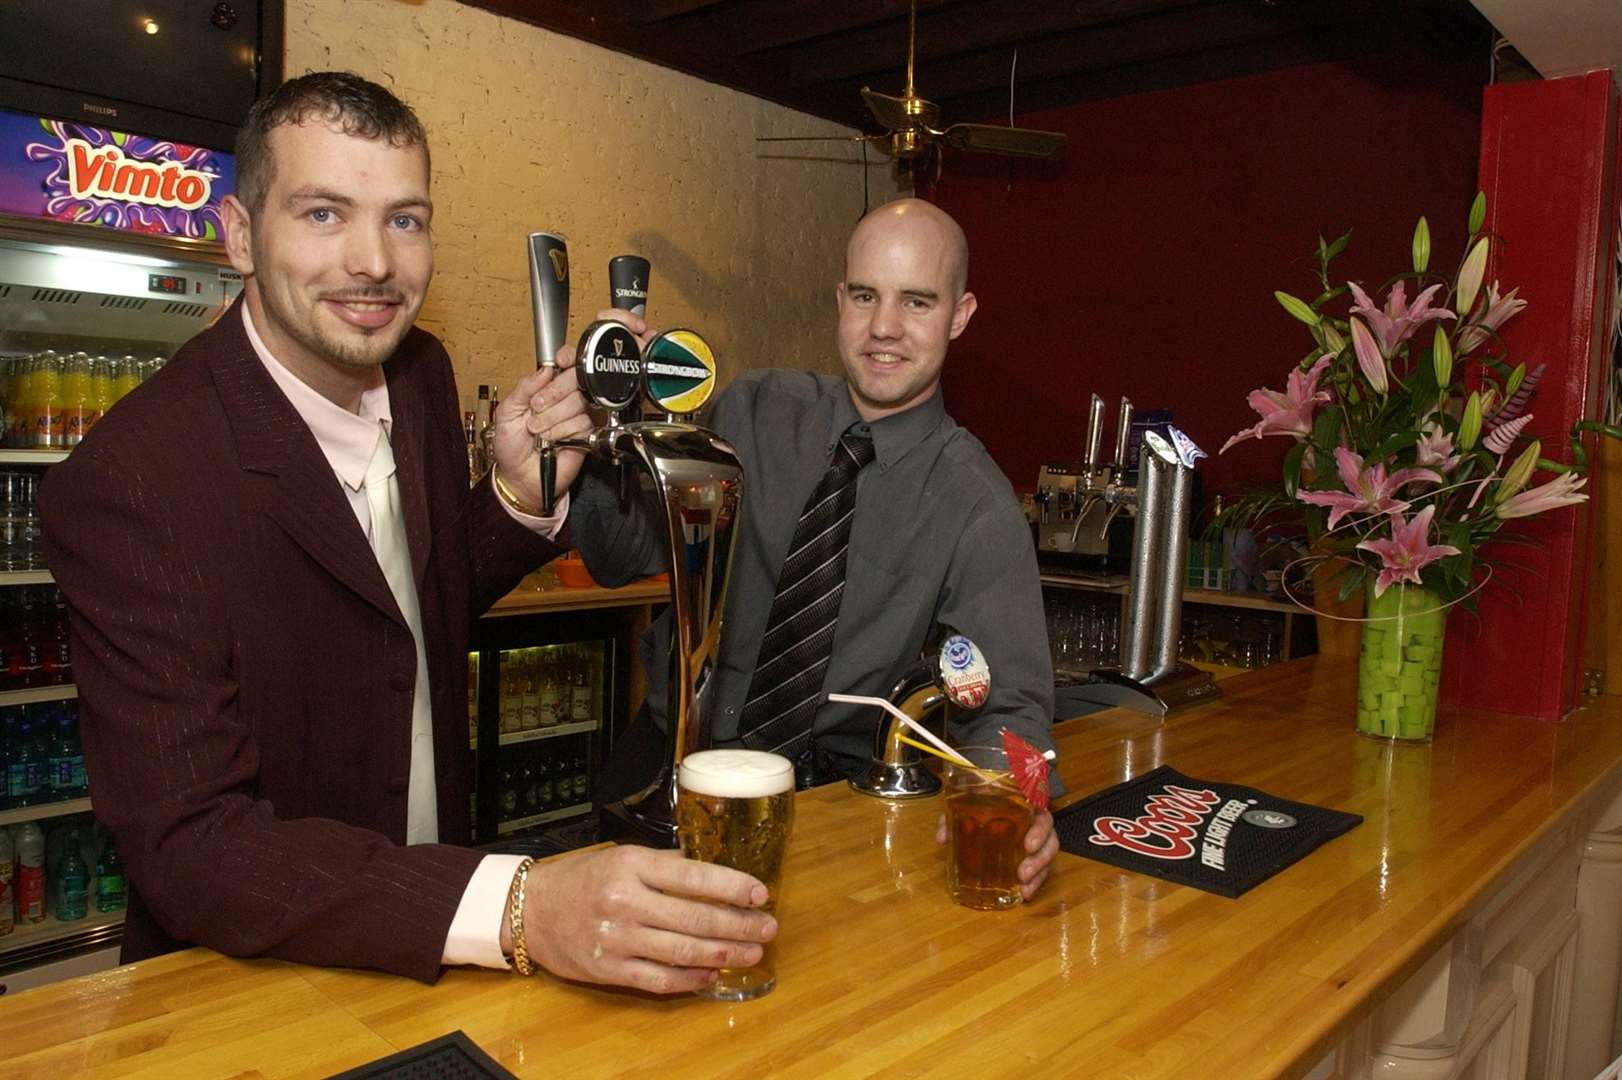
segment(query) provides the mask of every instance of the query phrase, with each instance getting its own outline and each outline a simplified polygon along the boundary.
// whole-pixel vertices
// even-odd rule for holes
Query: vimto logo
[[[172,162],[147,162],[127,158],[118,146],[96,147],[81,139],[67,139],[70,191],[74,198],[103,197],[168,208],[195,210],[209,202],[214,177]]]

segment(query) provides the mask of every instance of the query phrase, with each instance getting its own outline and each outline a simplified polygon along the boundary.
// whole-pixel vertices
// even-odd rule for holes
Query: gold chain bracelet
[[[518,865],[510,894],[509,925],[512,942],[512,955],[513,965],[518,974],[525,976],[533,975],[535,969],[529,957],[524,932],[524,912],[527,875],[535,860],[527,857]]]
[[[508,506],[519,513],[532,517],[545,517],[543,510],[526,504],[502,479],[498,468],[492,467],[491,471],[494,485],[496,492]]]

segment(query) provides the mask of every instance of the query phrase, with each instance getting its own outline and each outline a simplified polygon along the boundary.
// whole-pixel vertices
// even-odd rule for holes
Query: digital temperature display
[[[185,296],[189,294],[190,288],[188,279],[180,276],[170,275],[150,274],[149,279],[149,291],[164,294]]]

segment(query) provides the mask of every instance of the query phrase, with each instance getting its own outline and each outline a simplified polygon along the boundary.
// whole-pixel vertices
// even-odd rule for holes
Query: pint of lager
[[[744,749],[722,749],[696,752],[683,758],[678,769],[677,833],[685,857],[726,866],[752,875],[767,887],[770,896],[763,910],[774,913],[780,883],[782,866],[793,823],[794,776],[791,762],[779,755]],[[764,944],[761,962],[750,968],[722,969],[716,983],[702,994],[722,1000],[739,1001],[759,997],[775,987],[775,941]]]
[[[942,774],[950,842],[947,885],[954,901],[970,908],[993,910],[1014,906],[1022,901],[1018,868],[1025,855],[1024,838],[1032,823],[1034,810],[1021,793],[1002,750],[985,747],[958,748],[974,767],[945,763]]]

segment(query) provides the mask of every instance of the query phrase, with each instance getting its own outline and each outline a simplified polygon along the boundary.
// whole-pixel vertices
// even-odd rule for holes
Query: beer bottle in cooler
[[[500,772],[500,785],[498,793],[499,807],[499,815],[502,820],[510,820],[518,816],[521,799],[520,794],[520,778],[519,771],[510,761],[502,765]]]
[[[499,671],[499,683],[500,729],[503,734],[522,730],[522,690],[518,668],[518,654],[516,650],[505,650],[498,655]]]
[[[529,648],[521,651],[522,658],[521,667],[523,680],[522,725],[525,730],[536,730],[545,722],[541,690],[539,682],[540,649]]]
[[[554,726],[567,718],[563,713],[562,689],[558,674],[557,647],[550,647],[540,651],[544,653],[544,658],[541,662],[540,685],[540,700],[541,722],[543,726]]]
[[[571,690],[572,705],[571,712],[576,721],[585,722],[594,722],[592,676],[590,651],[584,645],[576,657]]]
[[[539,813],[545,808],[541,798],[541,778],[536,769],[533,755],[526,755],[520,767],[521,812],[523,816],[532,816]]]
[[[573,762],[573,787],[575,803],[583,803],[587,801],[589,790],[589,736],[582,736],[581,743]]]

